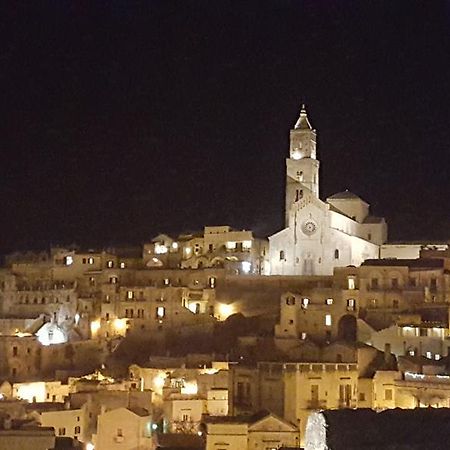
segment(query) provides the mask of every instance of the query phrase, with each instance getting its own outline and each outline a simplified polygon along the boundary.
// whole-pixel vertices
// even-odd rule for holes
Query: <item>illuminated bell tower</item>
[[[286,180],[285,213],[285,226],[289,227],[289,212],[293,204],[301,200],[305,195],[311,194],[318,198],[319,196],[319,162],[316,158],[316,132],[312,127],[307,116],[305,105],[302,105],[300,116],[294,128],[290,132],[290,156],[286,160]]]

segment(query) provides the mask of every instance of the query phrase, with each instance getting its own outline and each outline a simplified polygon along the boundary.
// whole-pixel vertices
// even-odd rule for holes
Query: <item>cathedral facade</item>
[[[286,161],[285,228],[269,237],[270,275],[331,275],[334,268],[351,265],[358,266],[366,259],[379,257],[379,248],[387,239],[387,225],[384,218],[372,216],[369,212],[369,204],[353,193],[346,191],[335,194],[323,201],[319,197],[319,162],[316,151],[317,133],[310,124],[304,105],[298,121],[290,132],[290,154]]]

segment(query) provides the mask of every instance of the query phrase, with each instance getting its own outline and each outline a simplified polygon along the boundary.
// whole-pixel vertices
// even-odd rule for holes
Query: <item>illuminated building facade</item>
[[[303,107],[296,125],[290,132],[290,154],[286,161],[285,228],[270,237],[270,274],[275,275],[331,275],[334,267],[353,265],[358,266],[366,259],[378,258],[380,245],[387,240],[387,226],[384,219],[370,215],[368,204],[358,196],[348,191],[341,192],[331,196],[325,202],[319,199],[319,162],[316,151],[316,132],[310,124],[306,111]]]

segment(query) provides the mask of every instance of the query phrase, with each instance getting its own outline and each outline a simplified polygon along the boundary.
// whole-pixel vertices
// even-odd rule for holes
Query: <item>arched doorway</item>
[[[347,315],[342,316],[338,324],[338,339],[350,342],[355,342],[357,339],[357,321],[355,316],[349,314],[345,314]]]

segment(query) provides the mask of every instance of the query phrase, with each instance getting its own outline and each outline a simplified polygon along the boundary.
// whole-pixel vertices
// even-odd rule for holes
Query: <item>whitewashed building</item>
[[[285,228],[270,237],[269,254],[271,275],[331,275],[334,267],[353,265],[358,266],[366,259],[379,257],[379,247],[387,240],[387,225],[384,218],[371,216],[369,212],[369,204],[356,195],[348,191],[341,192],[331,196],[324,201],[319,198],[319,163],[316,152],[316,132],[309,122],[305,108],[303,107],[296,125],[290,133],[290,154],[286,161]]]

